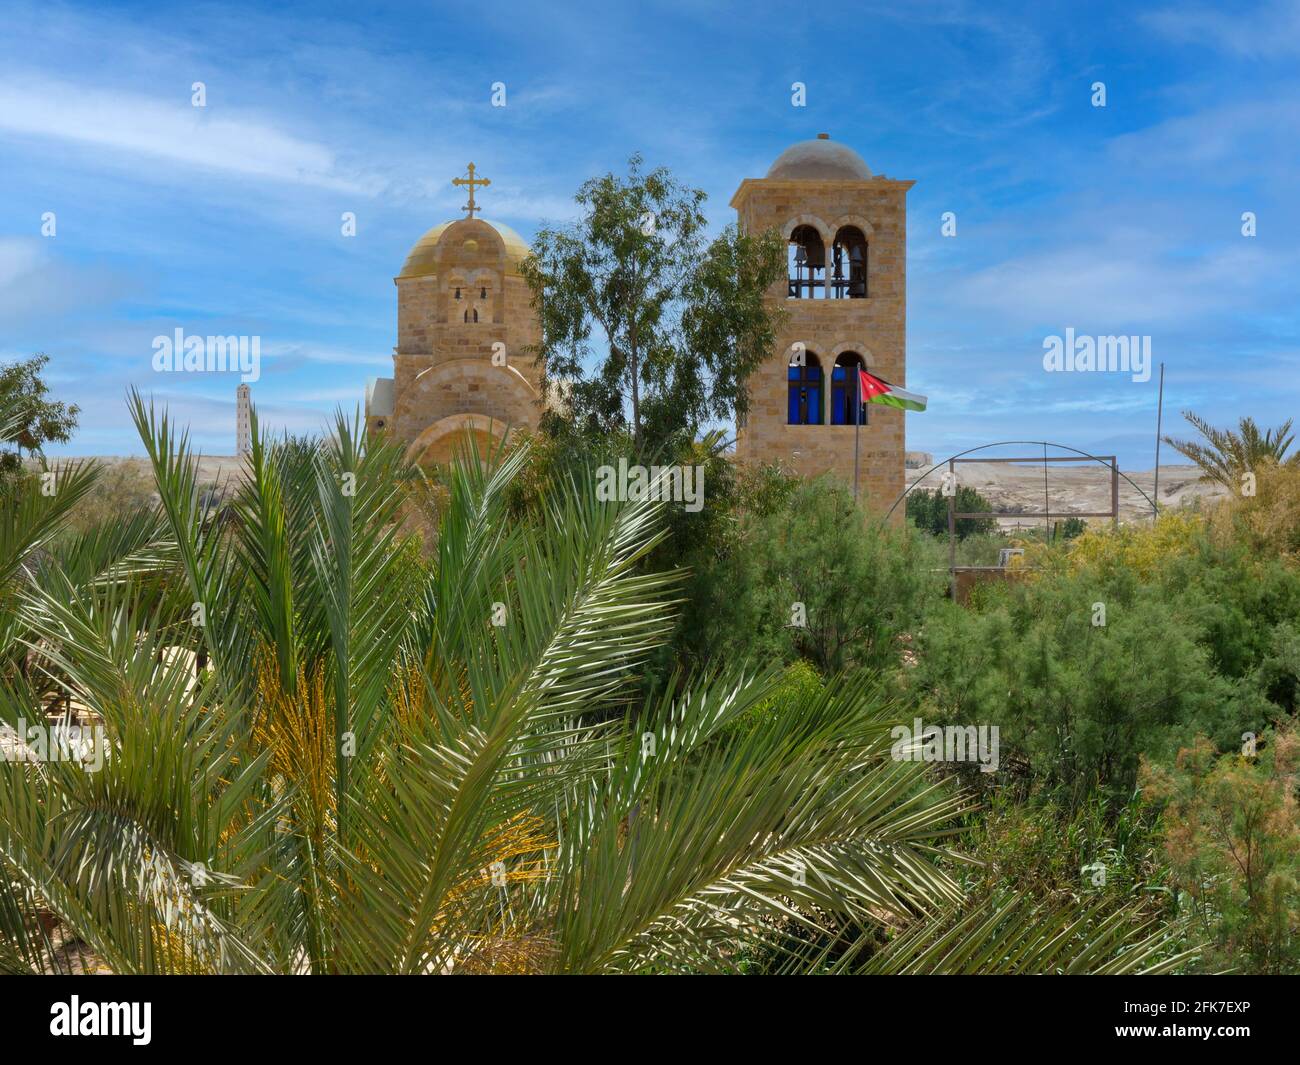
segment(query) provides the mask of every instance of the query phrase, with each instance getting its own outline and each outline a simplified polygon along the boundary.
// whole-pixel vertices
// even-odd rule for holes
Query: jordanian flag
[[[859,369],[860,393],[861,402],[882,404],[906,410],[917,411],[925,411],[927,406],[927,397],[901,388]]]

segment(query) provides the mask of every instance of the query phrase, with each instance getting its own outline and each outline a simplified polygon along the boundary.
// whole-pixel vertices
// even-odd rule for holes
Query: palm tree
[[[1300,465],[1300,453],[1286,457],[1294,439],[1291,429],[1293,419],[1288,419],[1280,426],[1262,433],[1252,417],[1245,417],[1239,420],[1239,431],[1217,429],[1193,412],[1184,411],[1183,416],[1203,437],[1207,443],[1178,440],[1166,435],[1162,438],[1202,470],[1202,479],[1213,481],[1235,491],[1240,486],[1242,474],[1259,469],[1264,464]]]
[[[677,574],[648,571],[643,561],[664,534],[656,501],[602,502],[582,479],[554,485],[539,519],[507,521],[507,490],[528,457],[525,448],[451,471],[436,544],[427,560],[398,532],[420,474],[387,444],[367,445],[353,420],[337,415],[334,436],[316,448],[268,443],[255,423],[247,470],[224,509],[203,506],[188,437],[135,395],[131,410],[152,464],[160,501],[156,513],[59,545],[5,601],[10,632],[47,663],[36,679],[10,669],[0,681],[0,721],[37,718],[40,678],[52,678],[104,725],[108,754],[97,773],[74,761],[0,762],[0,970],[49,973],[74,966],[67,945],[78,942],[115,973],[733,972],[760,950],[791,971],[826,970],[826,945],[886,924],[932,929],[969,919],[953,870],[964,860],[950,845],[968,800],[918,765],[888,757],[894,714],[878,693],[842,682],[796,700],[764,730],[727,728],[774,690],[774,676],[742,670],[680,679],[667,691],[636,698],[638,670],[670,629]],[[1174,946],[1178,928],[1152,933],[1129,914],[1084,914],[1057,940],[1051,966],[1151,972],[1187,960]],[[168,648],[203,648],[212,667],[198,677]],[[909,948],[897,968],[916,966]],[[888,967],[889,947],[871,962]]]

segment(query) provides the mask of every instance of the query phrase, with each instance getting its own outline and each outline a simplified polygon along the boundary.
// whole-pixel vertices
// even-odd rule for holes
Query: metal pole
[[[955,569],[955,500],[956,496],[955,475],[955,463],[949,459],[949,471],[953,487],[953,494],[949,496],[948,517],[949,545],[950,573],[950,592],[953,603],[957,603],[957,583]]]
[[[1111,505],[1113,517],[1113,526],[1118,529],[1119,521],[1119,480],[1118,461],[1117,456],[1111,456],[1112,474],[1112,478]]]
[[[859,465],[859,439],[861,415],[861,379],[856,382],[858,392],[857,396],[858,401],[854,406],[855,430],[854,453],[854,480],[853,497],[856,504],[858,497]]]
[[[1043,443],[1044,497],[1045,542],[1051,543],[1053,539],[1051,521],[1048,478],[1048,460],[1047,443]]]
[[[1155,462],[1153,493],[1153,522],[1158,516],[1158,498],[1159,464],[1162,424],[1164,368],[1163,361],[1160,366],[1157,430],[1156,439]]]

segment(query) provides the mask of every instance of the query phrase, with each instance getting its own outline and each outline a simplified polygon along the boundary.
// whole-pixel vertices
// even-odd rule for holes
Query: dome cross
[[[468,196],[468,203],[461,208],[467,211],[467,218],[473,219],[476,210],[480,210],[475,203],[474,191],[476,186],[483,187],[490,185],[490,179],[475,178],[475,164],[471,161],[468,165],[468,177],[451,179],[454,186],[467,186],[469,191]]]

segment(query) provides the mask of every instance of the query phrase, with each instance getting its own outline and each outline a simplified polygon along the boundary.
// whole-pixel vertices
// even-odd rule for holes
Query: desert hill
[[[993,504],[995,511],[1024,509],[1042,513],[1044,506],[1044,472],[1042,464],[973,463],[957,465],[958,484],[972,486]],[[1046,491],[1053,516],[1108,510],[1110,505],[1110,481],[1108,469],[1096,464],[1072,464],[1048,465]],[[1223,498],[1227,490],[1200,480],[1198,468],[1186,464],[1161,464],[1159,489],[1161,505],[1173,508],[1199,500]],[[1153,471],[1125,471],[1121,468],[1119,499],[1122,521],[1142,520],[1150,516],[1150,505],[1138,489],[1150,496],[1153,491]],[[199,480],[205,487],[226,482],[238,474],[241,463],[235,456],[204,456],[200,459]],[[116,477],[145,483],[151,479],[146,459],[131,457],[97,457]],[[908,484],[917,481],[933,462],[928,454],[908,452]],[[937,470],[920,482],[920,488],[938,488],[941,470]],[[1003,526],[1014,529],[1017,519],[1006,519]],[[1021,525],[1033,526],[1033,518],[1018,519]]]

